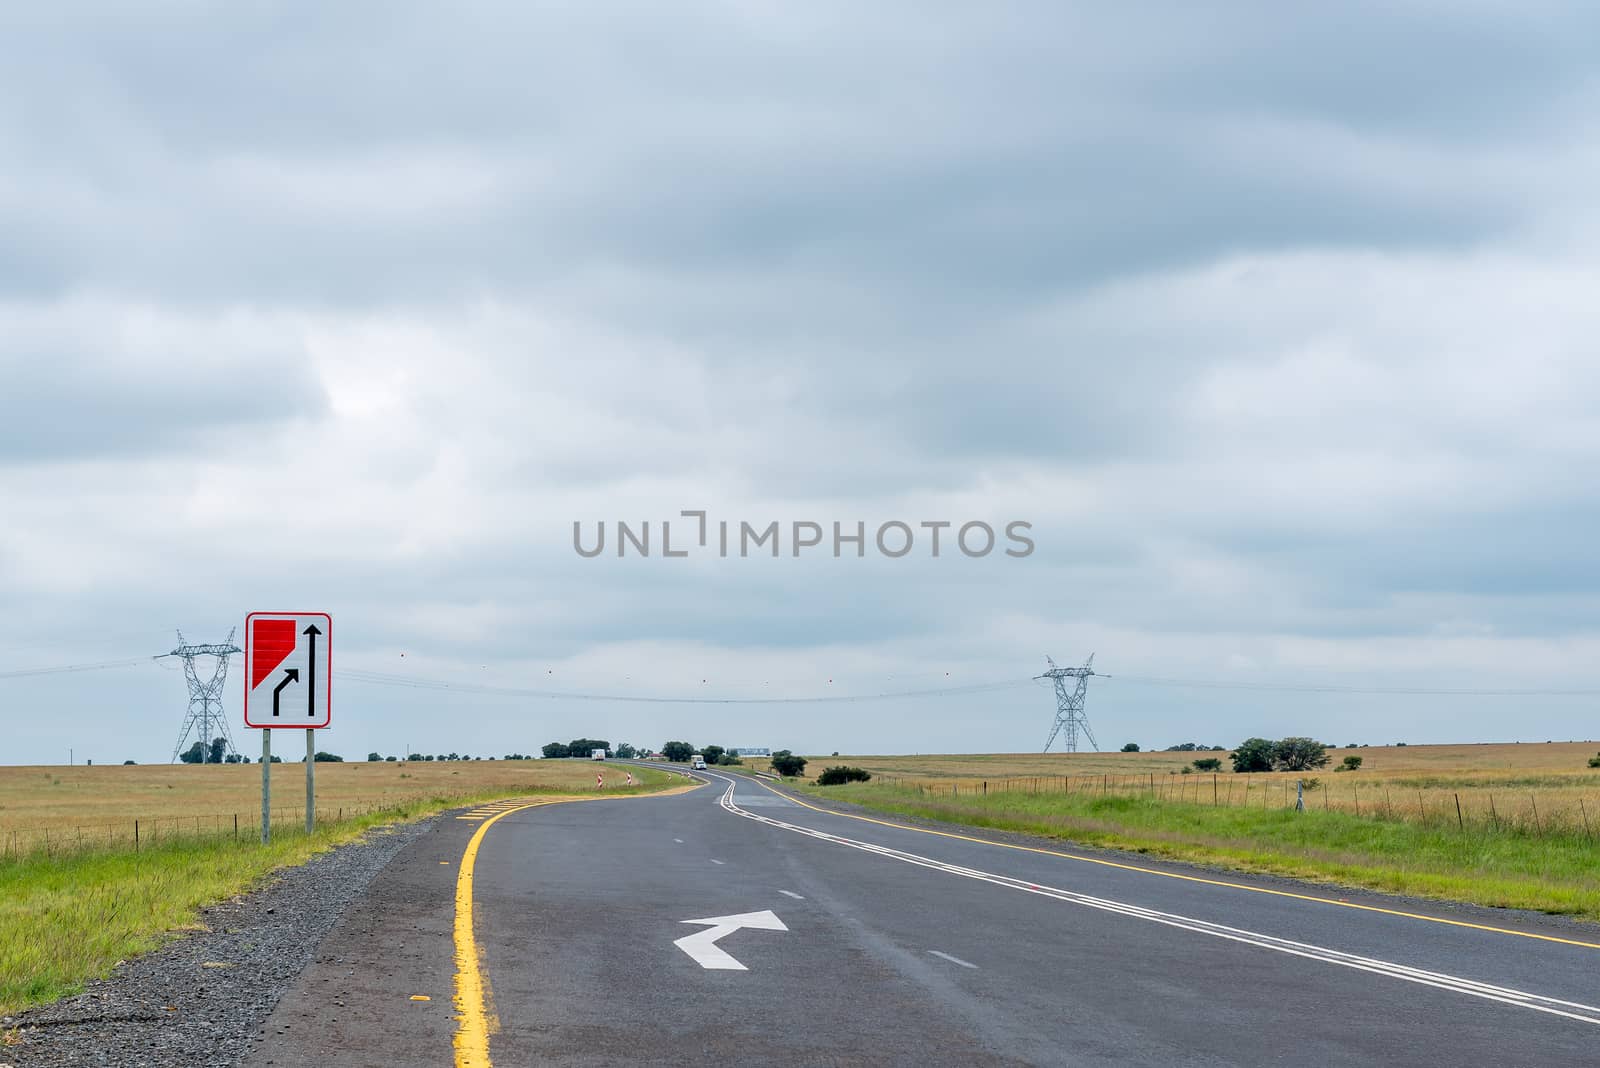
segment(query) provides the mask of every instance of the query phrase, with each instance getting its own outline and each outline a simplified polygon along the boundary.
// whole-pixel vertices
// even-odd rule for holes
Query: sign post
[[[314,831],[315,806],[314,773],[315,737],[315,729],[307,728],[306,733],[306,787],[305,828],[308,836]]]
[[[264,846],[270,842],[270,803],[271,731],[262,730],[262,754],[261,758],[262,774],[262,794],[261,841]]]
[[[246,727],[262,730],[262,843],[270,842],[271,730],[289,728],[306,730],[306,786],[305,827],[308,835],[315,827],[315,795],[314,774],[316,731],[331,726],[331,617],[326,613],[290,612],[254,612],[246,617],[244,718]]]

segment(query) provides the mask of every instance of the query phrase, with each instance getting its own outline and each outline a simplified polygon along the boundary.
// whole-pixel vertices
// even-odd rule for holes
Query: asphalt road
[[[1595,1065],[1600,1050],[1600,949],[1575,930],[1446,907],[1420,908],[1376,896],[1329,898],[1324,892],[1044,845],[1037,851],[811,809],[746,778],[711,774],[707,786],[676,796],[481,810],[408,847],[326,940],[315,963],[270,1019],[250,1065],[535,1064],[585,1065],[783,1062],[810,1065]],[[487,1051],[471,1037],[477,979]]]

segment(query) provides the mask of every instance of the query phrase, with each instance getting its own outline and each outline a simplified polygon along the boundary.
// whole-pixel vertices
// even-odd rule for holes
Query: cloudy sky
[[[163,653],[178,639],[219,640],[252,609],[318,608],[337,621],[334,750],[509,752],[580,734],[864,753],[1038,749],[1055,707],[1032,674],[1097,652],[1089,715],[1103,746],[1309,733],[1340,742],[1594,738],[1600,696],[1461,697],[1160,686],[1149,678],[1375,689],[1599,689],[1600,379],[1600,20],[1583,4],[1427,3],[1292,5],[675,4],[235,5],[18,5],[0,20],[0,673]],[[0,678],[6,763],[167,759],[186,703],[182,677],[172,661],[103,671]],[[852,703],[697,705],[565,700],[384,685],[361,673],[509,689],[706,698],[844,696],[1017,681],[1007,689]],[[924,535],[898,560],[869,544],[878,523],[1031,523],[1031,556],[931,554]],[[781,555],[660,557],[659,526],[687,508],[731,523],[784,524]],[[867,555],[789,552],[794,521],[869,525]],[[650,521],[652,556],[577,555],[572,533]]]

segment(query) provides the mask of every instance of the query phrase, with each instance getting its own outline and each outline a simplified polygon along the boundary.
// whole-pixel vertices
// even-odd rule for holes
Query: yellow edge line
[[[824,809],[776,789],[759,779],[752,777],[752,781],[778,795],[819,813],[843,817],[897,829],[1056,857],[1123,870],[1189,882],[1210,885],[1388,915],[1440,924],[1599,950],[1600,943],[1596,943],[1463,921],[1298,893],[1166,871],[1048,849],[1020,845],[893,822],[860,815]]]
[[[456,965],[454,1006],[456,1010],[457,1028],[453,1043],[456,1068],[491,1068],[489,1041],[492,1015],[489,1006],[489,985],[482,966],[482,957],[476,941],[473,917],[473,877],[478,850],[489,828],[504,816],[536,807],[569,802],[653,798],[680,794],[706,784],[698,781],[692,786],[683,786],[648,794],[577,797],[555,797],[533,801],[504,809],[478,825],[464,851],[456,880],[454,934]]]

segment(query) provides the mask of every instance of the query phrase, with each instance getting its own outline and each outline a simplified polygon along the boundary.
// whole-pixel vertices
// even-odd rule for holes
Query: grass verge
[[[308,837],[302,827],[275,826],[271,845],[263,846],[255,838],[200,837],[158,842],[135,852],[130,849],[83,850],[50,856],[38,851],[0,862],[0,1016],[78,992],[88,979],[106,975],[119,962],[196,928],[199,909],[253,888],[279,868],[301,864],[316,854],[354,840],[367,831],[473,803],[529,793],[499,790],[476,797],[419,798],[321,827]],[[645,772],[640,787],[607,791],[608,795],[653,792],[671,783],[664,773]],[[538,789],[539,794],[573,794],[578,790]]]
[[[1600,922],[1600,846],[1578,834],[1486,834],[1469,829],[1365,818],[1338,811],[1255,810],[1176,803],[1147,798],[1009,794],[970,798],[928,798],[912,788],[868,784],[831,787],[799,786],[804,793],[855,803],[880,812],[973,827],[1011,831],[1251,872],[1258,872],[1495,907],[1520,908]]]

